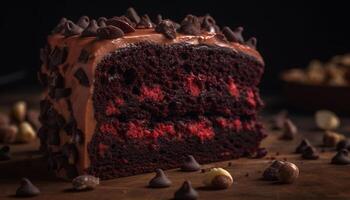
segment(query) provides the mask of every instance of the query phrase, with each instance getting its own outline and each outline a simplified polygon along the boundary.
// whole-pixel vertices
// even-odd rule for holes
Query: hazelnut
[[[327,130],[333,130],[339,127],[340,123],[340,121],[337,115],[334,113],[328,110],[320,110],[316,112],[315,117],[316,124],[320,129]]]
[[[0,127],[0,142],[7,143],[14,143],[16,141],[16,137],[18,133],[18,127],[14,125],[5,125]]]
[[[26,102],[22,101],[19,101],[15,103],[12,108],[12,116],[16,121],[21,122],[25,120],[27,110],[27,106]]]
[[[279,169],[278,176],[278,180],[282,183],[292,183],[297,179],[299,175],[299,171],[298,167],[294,164],[290,162],[284,162],[284,163]]]
[[[233,183],[233,179],[230,173],[224,169],[222,168],[213,168],[203,174],[205,175],[203,182],[206,187],[209,187],[215,189],[226,189],[230,187]]]
[[[32,141],[36,138],[36,133],[31,125],[27,122],[22,122],[21,124],[20,122],[18,133],[16,139],[17,142],[24,143],[28,143]]]
[[[76,190],[90,190],[95,188],[99,185],[100,181],[100,179],[96,177],[89,175],[82,175],[73,179],[72,182],[73,188]]]
[[[334,147],[341,141],[345,139],[345,136],[341,134],[334,132],[330,131],[326,131],[323,136],[323,142],[324,146],[329,147]]]

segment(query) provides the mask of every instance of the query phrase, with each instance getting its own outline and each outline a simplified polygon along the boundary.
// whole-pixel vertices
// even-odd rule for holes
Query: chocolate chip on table
[[[307,149],[307,147],[311,146],[310,142],[306,139],[303,139],[299,145],[297,147],[295,151],[296,153],[301,154]]]
[[[338,151],[336,155],[332,158],[331,163],[337,165],[345,165],[350,164],[350,160],[349,151],[346,149],[342,149]]]
[[[345,139],[343,140],[338,143],[336,147],[337,151],[342,150],[340,149],[345,149],[350,150],[350,139]]]
[[[127,9],[126,13],[126,17],[127,17],[133,22],[136,24],[138,24],[140,21],[141,20],[139,16],[134,8],[131,7]]]
[[[89,82],[88,76],[86,75],[85,71],[81,68],[80,68],[74,73],[74,77],[78,80],[81,85],[88,87],[90,85]]]
[[[64,31],[63,35],[67,37],[68,37],[81,34],[83,32],[83,28],[82,28],[71,21],[69,19],[65,24]]]
[[[34,185],[31,182],[31,181],[26,178],[23,178],[19,187],[16,191],[16,196],[19,197],[31,197],[36,196],[40,194],[40,190]]]
[[[73,179],[72,182],[73,188],[78,191],[85,190],[91,190],[95,188],[99,185],[100,181],[100,179],[91,175],[82,175]]]
[[[161,33],[167,38],[170,39],[175,39],[176,37],[176,29],[173,22],[169,20],[163,20],[156,26],[155,30],[156,32]]]
[[[226,36],[226,37],[228,41],[233,42],[243,43],[244,41],[242,34],[243,30],[243,27],[238,27],[233,31],[228,27],[227,26],[222,29],[223,34]]]
[[[116,17],[109,19],[106,21],[106,25],[109,26],[114,26],[120,29],[125,33],[128,33],[135,32],[135,30],[132,26],[132,25],[128,23],[128,22],[124,20],[119,18],[120,17]]]
[[[296,125],[289,119],[286,119],[284,123],[283,132],[281,137],[280,138],[280,139],[285,140],[293,140],[298,132]]]
[[[149,182],[149,187],[154,188],[161,188],[170,187],[170,186],[172,183],[168,177],[166,175],[162,169],[156,169],[156,176],[152,178]]]
[[[58,24],[52,31],[53,34],[63,34],[65,26],[65,24],[68,20],[65,18],[61,18],[61,19]]]
[[[280,183],[285,183],[289,184],[295,182],[299,175],[299,169],[294,163],[288,162],[284,162],[280,168],[279,169],[278,175],[278,179]]]
[[[8,146],[2,146],[4,147],[0,148],[0,161],[6,161],[11,159],[10,154],[10,147]]]
[[[175,192],[174,199],[175,200],[195,200],[199,198],[199,196],[197,192],[192,186],[190,181],[186,180],[179,189]]]
[[[269,167],[264,170],[263,175],[263,180],[272,181],[277,181],[278,179],[278,175],[280,167],[285,163],[282,161],[275,160]]]
[[[272,120],[272,124],[274,129],[279,129],[279,130],[283,129],[285,121],[288,117],[288,112],[287,110],[283,110],[281,111],[274,116]]]
[[[303,151],[302,156],[302,158],[309,160],[315,160],[319,158],[319,154],[317,150],[315,150],[317,149],[311,146],[309,146]]]
[[[186,34],[193,35],[199,35],[201,32],[201,25],[199,20],[198,17],[191,15],[187,15],[183,21],[181,22],[181,26],[179,30],[179,32]]]
[[[83,31],[81,34],[81,37],[95,37],[97,34],[97,30],[99,27],[96,21],[97,20],[91,20],[88,25]]]
[[[77,22],[76,24],[82,28],[83,29],[87,28],[89,26],[90,22],[90,20],[88,16],[81,16]]]
[[[257,45],[257,39],[254,37],[252,37],[248,39],[245,43],[246,45],[254,49],[256,49]]]
[[[100,39],[114,39],[119,38],[124,36],[124,32],[119,28],[114,26],[109,26],[111,25],[104,27],[98,29],[97,32],[97,37]]]
[[[191,172],[195,171],[199,171],[201,167],[201,166],[195,159],[192,155],[188,155],[185,159],[183,165],[182,163],[181,170],[184,171]]]

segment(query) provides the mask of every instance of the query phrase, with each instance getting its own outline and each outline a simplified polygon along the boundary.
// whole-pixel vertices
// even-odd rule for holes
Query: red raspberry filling
[[[239,91],[235,83],[234,84],[234,80],[231,78],[230,78],[228,83],[228,87],[227,85],[229,93],[234,97],[238,97],[239,95]]]
[[[105,154],[109,147],[109,146],[102,143],[99,143],[98,148],[98,152],[100,156],[100,157],[104,157]]]
[[[105,114],[108,116],[117,115],[119,114],[119,110],[118,107],[123,104],[124,104],[124,100],[120,98],[117,97],[114,101],[109,101],[105,111]]]
[[[117,131],[113,124],[111,123],[103,123],[100,127],[100,129],[101,133],[108,134],[110,134],[117,135]]]
[[[254,94],[252,90],[250,89],[248,89],[247,92],[247,101],[251,106],[256,107],[256,103]]]
[[[203,77],[199,76],[198,77],[193,74],[192,74],[186,78],[186,85],[187,89],[193,97],[194,96],[199,96],[201,92],[201,88],[199,84],[198,83],[203,80]]]
[[[141,88],[141,93],[140,97],[139,97],[141,101],[144,101],[145,99],[149,99],[153,101],[157,101],[158,102],[163,100],[164,96],[160,86],[158,85],[157,85],[153,87],[148,87],[144,85]]]
[[[204,121],[200,121],[198,122],[192,122],[188,124],[187,123],[187,128],[190,134],[194,135],[199,137],[202,141],[206,139],[210,139],[213,138],[215,134],[213,129],[211,125],[208,122]]]

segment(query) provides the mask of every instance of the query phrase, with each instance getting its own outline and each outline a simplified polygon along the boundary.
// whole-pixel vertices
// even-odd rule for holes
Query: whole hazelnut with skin
[[[226,189],[230,187],[233,183],[233,179],[230,173],[224,169],[222,168],[213,168],[206,172],[204,174],[204,178],[203,182],[205,186],[210,188],[217,189]]]
[[[31,125],[27,122],[22,122],[19,126],[18,133],[16,138],[16,142],[23,143],[28,143],[32,141],[36,138],[36,133]]]
[[[12,108],[12,112],[11,115],[15,121],[16,120],[17,122],[21,122],[25,120],[27,111],[27,106],[26,102],[22,101],[19,101],[15,103]]]
[[[281,183],[285,183],[289,184],[292,183],[298,178],[299,174],[299,168],[294,164],[290,162],[284,162],[284,164],[279,168],[278,179]]]

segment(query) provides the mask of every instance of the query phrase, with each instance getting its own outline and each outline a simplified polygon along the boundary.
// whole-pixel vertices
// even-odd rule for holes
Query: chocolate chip
[[[16,191],[16,196],[19,197],[31,197],[36,196],[40,194],[40,190],[34,185],[33,185],[29,179],[25,178],[23,178],[19,187]]]
[[[95,37],[97,34],[97,30],[99,27],[97,24],[96,20],[91,20],[87,27],[84,30],[81,34],[82,37]]]
[[[205,30],[209,32],[214,33],[219,32],[219,29],[217,25],[216,27],[216,23],[215,20],[209,15],[207,15],[203,17],[201,27]]]
[[[131,24],[130,24],[126,21],[118,17],[113,17],[115,18],[112,18],[106,21],[106,25],[109,26],[107,25],[118,27],[120,29],[125,33],[127,33],[134,32],[135,30],[132,26]]]
[[[332,158],[331,163],[337,165],[345,165],[350,164],[350,160],[349,151],[347,149],[343,149],[339,151],[338,151],[336,155]]]
[[[174,24],[169,20],[164,20],[162,21],[156,26],[155,31],[159,33],[162,33],[166,38],[171,39],[175,39],[176,37],[176,30]]]
[[[336,148],[337,150],[338,151],[342,149],[345,149],[350,150],[350,139],[347,139],[343,140],[338,143]]]
[[[188,155],[185,159],[183,165],[182,163],[181,170],[184,171],[189,171],[187,172],[195,171],[199,171],[201,167],[201,166],[195,159],[192,155]]]
[[[90,20],[88,16],[84,16],[80,17],[76,24],[82,28],[82,29],[86,29],[89,25],[90,24]]]
[[[147,14],[142,16],[140,21],[137,25],[136,28],[142,29],[153,28],[154,26],[154,25],[148,15]]]
[[[107,27],[99,28],[97,31],[97,37],[100,39],[114,39],[119,38],[124,36],[124,32],[120,29],[118,27],[112,26],[105,26]]]
[[[90,55],[89,51],[88,51],[84,49],[80,52],[80,54],[78,60],[79,62],[83,63],[87,63],[89,61]]]
[[[252,37],[246,41],[245,44],[250,47],[254,49],[256,49],[257,45],[257,39],[254,37]]]
[[[57,88],[52,91],[54,91],[53,98],[55,98],[57,100],[62,98],[69,97],[71,94],[71,88]]]
[[[85,71],[81,68],[80,68],[74,73],[74,77],[78,80],[81,85],[88,87],[90,85],[89,82],[88,76],[86,75]]]
[[[56,66],[60,65],[65,62],[66,59],[68,54],[68,48],[64,47],[64,48],[55,47],[54,49],[49,56],[48,66],[52,69],[58,67]]]
[[[242,37],[243,28],[242,27],[238,27],[233,31],[228,27],[224,27],[222,30],[223,33],[226,37],[228,41],[233,42],[243,43],[244,42],[243,35]]]
[[[81,34],[83,30],[81,27],[73,23],[72,21],[68,20],[65,24],[64,32],[63,35],[67,37],[68,37]]]
[[[126,16],[133,22],[137,24],[140,22],[140,18],[138,14],[137,13],[134,8],[130,7],[131,8],[128,8],[126,12]]]
[[[11,159],[9,152],[10,154],[10,147],[8,146],[2,146],[4,147],[0,148],[0,161],[6,161]]]
[[[293,140],[298,132],[297,128],[293,122],[289,119],[286,119],[284,123],[283,133],[280,139],[285,140]]]
[[[303,139],[299,145],[297,147],[295,151],[296,153],[301,154],[306,150],[308,146],[311,146],[310,142],[306,139]]]
[[[269,181],[276,181],[278,180],[278,176],[280,167],[285,163],[282,161],[275,160],[268,168],[267,167],[263,173],[263,179]]]
[[[156,176],[150,180],[149,185],[149,187],[154,188],[161,188],[170,187],[170,186],[172,183],[163,171],[162,169],[156,169]]]
[[[199,35],[201,32],[201,25],[199,20],[198,17],[191,15],[187,15],[183,21],[181,22],[181,26],[179,32],[186,34],[193,35]]]
[[[198,199],[199,196],[197,192],[192,186],[190,181],[186,180],[180,188],[175,192],[174,199],[177,200],[194,200]]]
[[[99,17],[101,18],[98,18],[97,23],[99,27],[105,27],[106,25],[107,18],[103,17]]]
[[[309,160],[315,160],[319,158],[319,155],[317,150],[315,150],[317,149],[311,146],[308,146],[304,151],[302,154],[302,158]]]
[[[62,34],[64,33],[65,25],[68,20],[65,18],[61,18],[60,22],[58,24],[52,31],[53,34]]]
[[[275,115],[271,121],[272,121],[273,128],[276,129],[283,129],[285,121],[288,117],[288,112],[287,110],[283,110],[279,112],[279,113]]]

